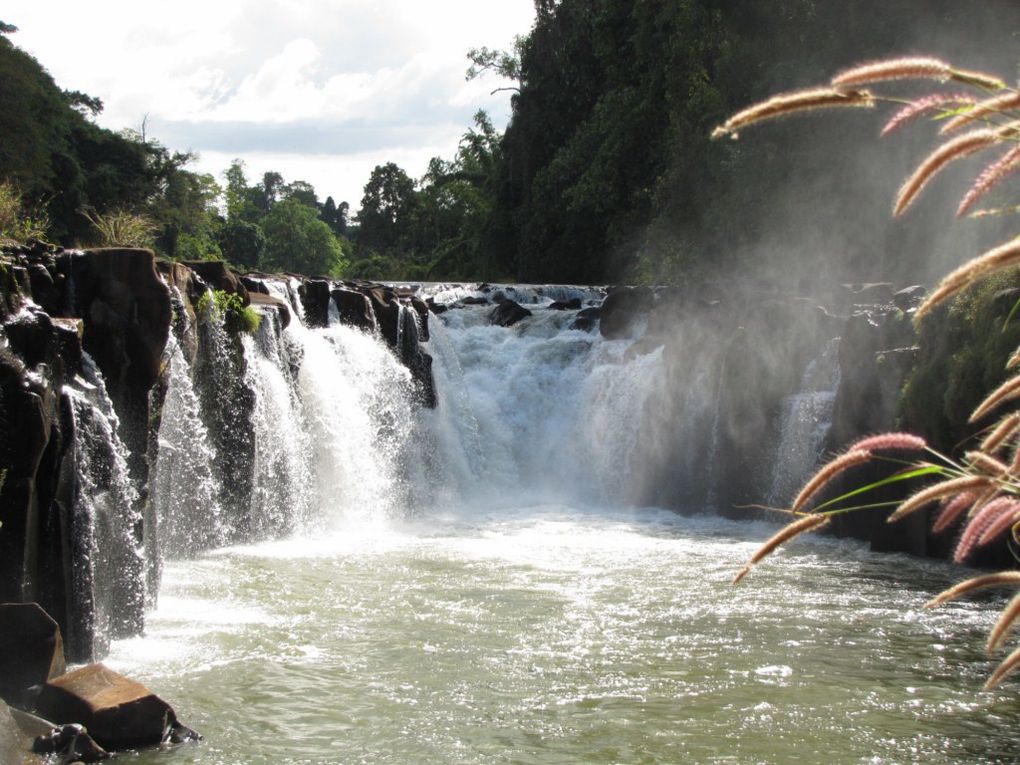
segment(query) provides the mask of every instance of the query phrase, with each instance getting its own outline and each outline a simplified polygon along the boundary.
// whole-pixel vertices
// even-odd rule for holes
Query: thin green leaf
[[[939,121],[951,118],[970,112],[973,108],[975,104],[965,104],[952,110],[942,110],[936,115],[932,117],[932,121]]]
[[[819,512],[830,506],[855,496],[880,487],[894,483],[924,476],[945,473],[945,468],[934,465],[930,465],[902,472],[853,490],[830,500],[814,508],[812,512]],[[898,502],[882,503],[883,504],[899,504]]]
[[[1020,308],[1020,297],[1015,302],[1011,310],[1007,316],[1004,322],[1002,330],[1004,334],[1010,322],[1016,314]]]

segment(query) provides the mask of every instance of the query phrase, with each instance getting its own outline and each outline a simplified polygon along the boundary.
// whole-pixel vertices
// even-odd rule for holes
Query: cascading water
[[[810,475],[820,460],[828,432],[839,382],[838,349],[838,337],[826,344],[822,352],[808,363],[801,377],[798,391],[788,397],[784,402],[779,439],[774,459],[772,481],[766,500],[770,506],[781,507],[789,503],[797,490]]]
[[[646,459],[659,444],[689,441],[702,454],[675,462],[678,483],[694,483],[706,471],[719,394],[706,367],[720,358],[709,343],[686,359],[667,358],[663,349],[570,328],[575,314],[550,309],[550,300],[598,300],[599,294],[570,288],[504,288],[534,313],[509,329],[488,324],[489,306],[466,305],[430,318],[429,341],[437,407],[423,407],[417,382],[379,332],[338,325],[308,327],[289,284],[267,281],[268,290],[294,307],[285,331],[266,316],[256,336],[236,342],[211,330],[194,374],[216,373],[208,351],[222,348],[220,378],[236,396],[250,396],[251,463],[245,508],[223,506],[224,518],[242,518],[259,533],[233,536],[234,546],[167,563],[159,605],[148,620],[148,636],[117,643],[109,661],[170,699],[207,738],[198,747],[138,756],[145,763],[554,763],[673,762],[993,763],[1020,756],[1011,731],[1020,720],[1007,694],[974,694],[990,664],[971,646],[992,621],[992,609],[962,605],[934,615],[921,611],[927,592],[944,586],[949,572],[933,563],[876,557],[854,543],[817,539],[790,550],[782,564],[762,568],[753,587],[732,588],[729,579],[772,526],[627,508],[646,488]],[[691,384],[668,413],[661,411],[663,366],[687,362]],[[487,295],[481,290],[436,287],[427,293],[443,301]],[[668,421],[685,410],[700,424],[671,432]],[[929,584],[915,589],[895,586],[903,575]],[[413,316],[405,310],[399,323],[409,343]]]
[[[101,374],[88,354],[82,354],[82,376],[63,389],[71,401],[74,432],[75,465],[77,488],[69,521],[75,531],[69,536],[77,546],[71,556],[73,563],[70,587],[73,600],[85,606],[79,610],[85,621],[72,626],[69,641],[91,653],[103,655],[110,639],[130,634],[136,629],[143,610],[144,592],[142,551],[136,534],[141,518],[138,508],[138,494],[129,477],[126,448],[118,435],[118,421]]]
[[[168,359],[168,384],[163,403],[157,439],[158,449],[151,484],[151,501],[155,507],[158,557],[177,558],[223,545],[227,538],[219,496],[220,492],[214,469],[216,456],[201,416],[200,403],[193,384],[191,368],[175,337],[171,333],[165,354]]]

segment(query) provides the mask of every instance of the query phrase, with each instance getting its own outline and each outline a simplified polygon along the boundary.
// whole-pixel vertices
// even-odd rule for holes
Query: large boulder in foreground
[[[48,682],[39,697],[36,707],[38,713],[59,725],[78,723],[84,725],[93,739],[106,750],[118,750],[157,745],[163,742],[185,740],[199,736],[178,723],[173,708],[142,685],[111,670],[101,663],[86,666]]]
[[[37,603],[0,603],[0,698],[17,705],[24,702],[27,690],[35,686],[40,686],[65,671],[65,660],[61,633],[57,623]]]

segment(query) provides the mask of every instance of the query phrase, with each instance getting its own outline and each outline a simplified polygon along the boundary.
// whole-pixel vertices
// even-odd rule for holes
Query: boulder
[[[428,297],[425,302],[428,308],[434,315],[440,315],[448,311],[450,307],[446,304],[435,302],[434,298]]]
[[[497,305],[488,315],[488,320],[490,324],[503,327],[510,327],[525,318],[532,315],[532,312],[511,299],[503,298]]]
[[[600,322],[600,333],[607,339],[618,339],[630,336],[636,323],[648,315],[654,300],[654,293],[648,287],[625,287],[616,289],[608,294],[601,307]]]
[[[62,637],[57,622],[52,618],[36,603],[0,603],[0,698],[17,705],[23,704],[28,694],[28,690],[64,673],[65,661]]]
[[[917,307],[922,303],[926,296],[927,292],[926,288],[920,285],[915,285],[900,290],[894,293],[892,297],[892,301],[895,306],[902,311],[906,312]]]
[[[247,275],[243,275],[239,277],[241,282],[249,293],[249,297],[253,293],[270,294],[267,286],[263,280]]]
[[[35,738],[32,747],[33,753],[59,756],[61,763],[91,763],[109,759],[111,755],[94,741],[83,726],[79,724],[66,724],[52,729],[48,732]]]
[[[197,274],[206,285],[212,289],[239,295],[246,306],[248,302],[248,291],[239,276],[223,261],[203,261],[183,261],[183,264]]]
[[[569,310],[578,310],[582,308],[582,302],[580,298],[575,298],[567,301],[554,301],[547,307],[551,310],[556,310],[560,311]]]
[[[400,323],[400,304],[392,288],[377,285],[367,288],[365,293],[370,301],[377,325],[383,337],[391,348],[398,350],[398,342]]]
[[[364,294],[355,290],[345,288],[333,289],[331,295],[336,306],[342,323],[371,332],[376,328],[376,322],[371,300]]]
[[[250,305],[257,307],[261,307],[276,311],[279,316],[281,329],[286,329],[290,322],[291,318],[289,305],[283,300],[275,296],[258,292],[248,292]]]
[[[36,708],[39,713],[59,725],[78,723],[84,725],[95,742],[105,749],[112,751],[155,745],[174,739],[196,737],[197,735],[180,725],[172,708],[144,686],[111,670],[101,663],[86,666],[48,682],[39,697]]]
[[[590,307],[579,310],[569,328],[573,330],[587,331],[591,331],[599,320],[601,312],[601,308],[597,307]]]
[[[305,315],[305,322],[308,326],[319,327],[324,327],[328,326],[329,306],[331,294],[331,286],[329,282],[323,279],[309,279],[301,282],[298,289]]]
[[[422,342],[428,342],[430,338],[429,327],[429,307],[426,302],[417,297],[411,297],[410,302],[411,306],[417,314],[418,318],[418,324],[419,340]]]

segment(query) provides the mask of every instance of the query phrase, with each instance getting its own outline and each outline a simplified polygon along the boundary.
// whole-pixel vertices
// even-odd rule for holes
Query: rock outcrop
[[[173,709],[165,702],[142,685],[119,674],[100,663],[86,666],[47,682],[37,701],[37,712],[58,725],[77,723],[84,725],[92,739],[104,749],[112,751],[151,746],[174,740],[183,740],[198,737],[195,733],[180,724]]]
[[[58,624],[37,603],[2,603],[0,607],[0,698],[10,703],[20,705],[30,704],[32,692],[51,679],[63,674],[66,668],[62,637]]]

